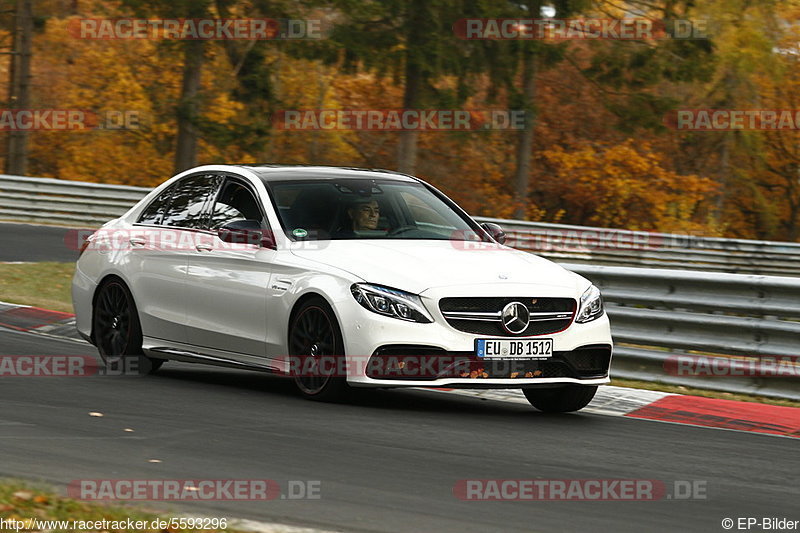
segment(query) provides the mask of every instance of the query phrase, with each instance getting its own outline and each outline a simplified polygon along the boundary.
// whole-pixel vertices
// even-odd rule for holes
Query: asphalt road
[[[158,374],[146,377],[0,378],[0,475],[44,481],[62,489],[74,479],[272,479],[284,486],[291,480],[321,480],[320,500],[275,500],[268,502],[186,502],[169,509],[212,516],[230,516],[347,531],[481,532],[494,531],[586,531],[641,532],[724,531],[719,524],[724,517],[784,517],[796,519],[800,498],[798,440],[589,414],[545,415],[525,406],[424,391],[362,391],[352,403],[337,405],[314,403],[300,398],[290,382],[259,374],[169,362]],[[453,497],[452,488],[459,479],[587,479],[611,478],[706,481],[707,499],[690,501],[610,502],[465,502]],[[0,355],[95,355],[89,345],[0,329]],[[103,417],[89,417],[88,412],[103,412]]]
[[[39,262],[44,261],[73,262],[77,260],[78,252],[75,245],[78,230],[55,226],[47,226],[24,224],[0,223],[0,262],[25,261]]]

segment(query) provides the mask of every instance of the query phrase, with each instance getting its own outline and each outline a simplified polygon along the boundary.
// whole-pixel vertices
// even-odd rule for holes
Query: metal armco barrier
[[[676,234],[670,234],[476,217],[480,222],[496,222],[508,232],[509,245],[547,257],[555,261],[586,264],[667,268],[739,273],[800,276],[800,243],[715,238]],[[0,219],[94,227],[123,213],[151,190],[146,188],[41,178],[0,175]]]
[[[556,261],[587,264],[668,268],[739,273],[800,276],[800,243],[700,237],[683,234],[673,234],[577,226],[476,217],[480,222],[493,222],[502,226],[507,233],[509,245],[521,249],[531,251]]]
[[[572,264],[562,265],[592,280],[601,290],[612,325],[615,349],[612,373],[615,377],[660,382],[709,389],[795,399],[800,400],[800,278]],[[747,364],[774,360],[791,361],[784,368],[795,372],[779,376],[759,377],[747,370]],[[680,366],[676,361],[685,361],[697,358],[701,364]]]
[[[604,294],[616,344],[612,370],[613,376],[735,392],[752,393],[800,400],[800,380],[796,377],[702,377],[682,375],[668,370],[668,362],[678,356],[708,355],[725,364],[761,357],[800,357],[800,243],[790,243],[712,238],[495,219],[477,217],[478,221],[499,223],[509,234],[509,245],[543,255],[594,281]],[[0,219],[95,227],[124,213],[151,189],[51,179],[0,175]]]
[[[36,178],[4,175],[0,175],[0,219],[29,222],[40,222],[72,226],[97,227],[106,222],[123,214],[151,190],[147,188],[82,182],[45,178]]]

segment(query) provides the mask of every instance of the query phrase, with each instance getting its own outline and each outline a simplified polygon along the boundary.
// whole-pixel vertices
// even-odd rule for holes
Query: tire
[[[124,374],[133,369],[141,375],[152,373],[159,369],[164,361],[160,359],[153,359],[145,356],[142,347],[142,332],[137,310],[131,293],[121,280],[112,279],[102,284],[99,289],[95,301],[93,317],[93,338],[107,370]]]
[[[577,411],[583,408],[591,402],[597,390],[598,386],[576,385],[567,385],[553,388],[531,388],[523,389],[524,394],[533,407],[541,411],[548,413],[561,413]]]
[[[345,366],[338,363],[344,362],[344,347],[341,331],[332,309],[322,297],[313,297],[303,302],[293,315],[288,334],[289,353],[292,362],[294,382],[303,396],[308,399],[327,402],[337,402],[348,398],[350,389],[345,376],[340,375]],[[320,361],[326,361],[321,368]]]

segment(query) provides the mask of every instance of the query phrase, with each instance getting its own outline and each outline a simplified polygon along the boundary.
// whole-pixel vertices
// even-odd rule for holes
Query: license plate
[[[477,357],[490,359],[541,359],[553,357],[553,339],[549,338],[541,338],[539,339],[528,339],[524,340],[512,339],[476,339],[476,353]]]

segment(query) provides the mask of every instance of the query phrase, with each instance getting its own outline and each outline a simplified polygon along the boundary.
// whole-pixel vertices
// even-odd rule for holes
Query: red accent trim
[[[666,396],[650,404],[626,414],[625,416],[634,418],[672,422],[709,427],[787,436],[800,438],[800,408],[682,395]]]

